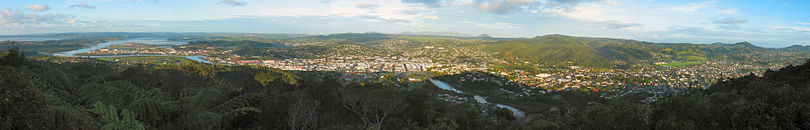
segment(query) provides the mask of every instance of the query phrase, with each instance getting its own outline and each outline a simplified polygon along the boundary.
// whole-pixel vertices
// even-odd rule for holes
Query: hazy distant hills
[[[486,44],[480,45],[482,49],[495,52],[497,57],[505,60],[516,61],[526,61],[549,65],[555,65],[559,64],[608,67],[620,63],[637,60],[672,61],[703,61],[714,58],[740,60],[746,57],[741,55],[751,54],[766,53],[775,51],[810,52],[810,47],[799,46],[795,46],[787,48],[777,49],[765,48],[756,46],[748,42],[742,42],[734,44],[725,44],[721,43],[709,44],[667,43],[656,43],[622,39],[579,37],[568,36],[555,34],[551,35],[540,36],[533,38],[524,38],[512,40],[506,40],[493,44]]]
[[[475,35],[461,33],[455,32],[403,32],[398,34],[399,35],[408,35],[425,36],[440,36],[457,37],[472,37]]]
[[[408,32],[397,34],[371,33],[344,33],[324,35],[282,34],[226,33],[140,33],[110,32],[108,33],[76,33],[29,35],[40,37],[55,37],[69,39],[90,39],[107,40],[152,37],[192,40],[192,44],[211,46],[224,46],[237,48],[236,54],[269,58],[310,57],[341,54],[346,55],[372,55],[381,56],[390,55],[397,56],[428,57],[439,60],[452,60],[459,57],[477,57],[489,55],[507,61],[535,63],[545,65],[574,65],[608,67],[625,64],[637,63],[633,61],[704,61],[714,59],[747,60],[753,56],[759,57],[775,56],[774,53],[810,53],[810,46],[792,46],[784,48],[765,48],[756,46],[748,42],[743,42],[732,44],[716,43],[710,44],[672,43],[656,43],[625,39],[578,37],[555,34],[528,38],[494,38],[486,34],[475,36],[449,32]],[[447,49],[422,49],[428,46],[442,47]]]
[[[459,37],[416,35],[404,35],[373,33],[344,33],[336,34],[298,37],[281,41],[304,42],[349,43],[359,43],[355,46],[375,46],[366,48],[388,49],[382,52],[397,52],[392,50],[407,50],[430,45],[459,45],[457,46],[445,46],[449,48],[457,47],[466,48],[472,48],[479,51],[491,53],[496,57],[507,61],[536,63],[546,65],[575,65],[601,67],[611,67],[636,61],[705,61],[711,59],[719,59],[742,60],[749,58],[755,54],[783,51],[798,52],[810,52],[810,48],[801,48],[797,47],[777,49],[759,47],[747,42],[743,42],[732,44],[717,43],[713,44],[669,43],[656,43],[624,39],[578,37],[555,34],[528,38],[507,39],[499,38],[493,38],[485,34],[477,37]],[[399,44],[391,44],[395,41],[410,41]]]
[[[779,50],[789,52],[807,53],[810,53],[810,46],[796,45],[792,45],[794,46],[790,46],[785,48],[779,48]]]

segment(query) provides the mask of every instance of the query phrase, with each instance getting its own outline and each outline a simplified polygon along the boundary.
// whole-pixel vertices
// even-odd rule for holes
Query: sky
[[[611,0],[0,0],[0,35],[82,32],[226,32],[316,34],[375,32],[396,34],[406,32],[435,32],[460,33],[472,35],[486,34],[496,37],[532,37],[553,34],[577,36],[619,38],[656,42],[677,43],[733,43],[747,41],[759,46],[770,47],[784,47],[792,45],[810,45],[810,1],[803,0]]]

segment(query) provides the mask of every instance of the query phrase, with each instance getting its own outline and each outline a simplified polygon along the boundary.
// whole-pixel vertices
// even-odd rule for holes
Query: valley
[[[549,35],[526,39],[501,39],[429,36],[407,36],[371,33],[358,33],[315,36],[300,36],[292,38],[252,38],[265,41],[252,41],[243,37],[221,38],[215,41],[205,41],[206,35],[184,36],[189,34],[174,34],[183,37],[149,38],[136,38],[132,40],[111,41],[76,50],[54,53],[54,55],[80,58],[84,57],[110,63],[129,64],[191,64],[190,61],[222,65],[241,65],[267,67],[290,71],[339,72],[341,84],[362,83],[384,79],[401,82],[435,81],[431,78],[447,76],[460,76],[465,78],[449,80],[453,86],[463,86],[460,90],[484,95],[497,104],[507,104],[515,106],[517,110],[529,110],[527,114],[540,114],[549,112],[535,110],[558,108],[566,102],[538,104],[519,100],[547,97],[552,93],[575,91],[592,93],[596,96],[607,99],[621,97],[639,91],[649,94],[645,100],[652,102],[667,95],[690,88],[707,88],[719,80],[744,76],[750,74],[760,75],[766,71],[801,63],[810,53],[756,47],[748,43],[726,44],[679,44],[655,43],[618,39],[575,37],[560,35]],[[580,110],[583,105],[567,104],[568,110]],[[498,83],[492,85],[468,88],[490,82]],[[486,77],[502,77],[492,81]],[[482,83],[466,84],[467,80]],[[174,57],[185,57],[189,59],[178,59]],[[271,37],[276,35],[270,34],[263,37]]]

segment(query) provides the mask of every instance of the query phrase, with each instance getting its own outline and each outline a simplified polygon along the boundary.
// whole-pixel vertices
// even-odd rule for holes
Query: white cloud
[[[105,21],[89,20],[85,20],[77,19],[77,17],[70,15],[49,13],[47,14],[27,13],[18,9],[14,9],[6,8],[0,11],[0,33],[8,32],[10,30],[18,30],[31,31],[29,29],[43,29],[46,31],[55,31],[47,29],[61,29],[70,28],[81,29],[86,27],[109,26],[116,24],[114,23]]]
[[[616,21],[609,21],[605,23],[605,27],[608,29],[622,29],[633,28],[638,27],[643,25],[639,23],[624,23]]]
[[[600,3],[588,3],[590,4],[585,4],[577,6],[570,8],[546,8],[541,10],[540,12],[550,14],[558,15],[576,19],[580,19],[596,21],[619,21],[626,18],[622,16],[617,16],[618,13],[607,13],[610,11],[609,7],[604,5]]]
[[[537,6],[535,5],[539,3],[537,0],[476,0],[478,1],[474,2],[473,6],[484,12],[490,13],[501,14],[505,14],[514,12],[519,10],[528,6]]]
[[[45,15],[26,13],[20,10],[14,10],[7,8],[0,11],[0,28],[20,28],[22,27],[33,26],[52,25],[65,24],[66,20],[70,18],[69,16],[58,14],[43,14]]]
[[[715,1],[703,1],[705,2],[691,3],[690,3],[686,5],[673,7],[672,7],[668,9],[672,10],[684,13],[694,13],[711,5],[717,2]]]
[[[219,4],[223,4],[231,6],[242,6],[246,5],[246,2],[233,0],[223,0],[217,3]]]
[[[380,22],[397,23],[409,23],[413,21],[407,19],[391,18],[384,18],[379,16],[371,15],[361,15],[360,18],[364,18],[372,22]]]
[[[355,7],[365,9],[375,9],[379,7],[379,5],[373,4],[359,4]]]
[[[715,23],[733,23],[737,24],[744,23],[737,19],[731,19],[734,21],[721,21],[717,20],[718,15],[728,15],[740,13],[734,8],[730,8],[717,5],[715,1],[706,1],[691,3],[680,4],[676,3],[664,4],[639,4],[638,2],[606,1],[598,1],[594,2],[582,2],[575,6],[567,8],[554,8],[552,7],[540,8],[531,11],[540,15],[551,15],[567,17],[568,18],[601,23],[605,29],[610,29],[614,27],[625,27],[623,26],[611,26],[614,25],[623,25],[610,23],[635,23],[643,26],[632,26],[632,28],[625,28],[634,31],[640,32],[651,31],[659,31],[672,30],[666,27],[677,25],[682,25],[705,28],[715,28],[716,25],[709,24],[718,21]]]
[[[719,19],[712,22],[715,24],[719,24],[732,25],[736,25],[748,22],[747,20],[739,19],[729,17],[727,18]]]
[[[799,32],[805,32],[810,33],[810,27],[789,27],[779,26],[775,26],[777,27],[772,27],[772,28],[780,30],[785,30]]]
[[[437,19],[440,17],[435,14],[435,10],[430,10],[435,7],[419,4],[405,3],[398,1],[359,0],[353,0],[351,1],[331,1],[327,3],[316,1],[301,1],[297,3],[291,3],[273,4],[261,4],[267,6],[240,11],[239,15],[260,17],[269,16],[286,16],[293,17],[316,16],[344,17],[345,18],[359,18],[376,22],[384,22],[402,24],[421,24],[420,21],[428,19]],[[293,6],[295,5],[308,5],[306,6]]]
[[[94,9],[97,7],[84,3],[78,3],[80,4],[75,4],[68,6],[71,8],[81,8],[90,9]]]
[[[46,11],[50,9],[50,7],[41,5],[29,5],[31,6],[27,6],[28,11],[29,10],[42,12]]]
[[[477,26],[485,28],[496,29],[515,29],[520,28],[520,25],[515,24],[511,23],[503,23],[497,22],[499,23],[484,23],[476,24]]]

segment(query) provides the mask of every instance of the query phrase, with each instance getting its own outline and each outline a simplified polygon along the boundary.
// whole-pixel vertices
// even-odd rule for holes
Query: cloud
[[[29,10],[42,12],[46,11],[50,9],[50,7],[41,5],[29,5],[31,6],[27,6],[28,11]]]
[[[490,13],[501,14],[505,14],[512,13],[519,10],[524,8],[528,8],[531,6],[538,6],[536,5],[540,3],[539,2],[535,0],[476,0],[473,4],[473,6],[484,12]]]
[[[377,23],[388,23],[381,25],[397,24],[410,27],[414,26],[425,25],[426,20],[435,20],[440,18],[436,14],[436,8],[429,7],[405,3],[398,1],[390,1],[368,0],[363,1],[357,0],[339,0],[328,3],[321,3],[318,1],[310,1],[310,3],[304,3],[308,6],[301,7],[297,6],[278,6],[272,5],[266,8],[255,10],[251,10],[245,15],[262,17],[271,16],[276,17],[280,16],[297,17],[327,17],[346,18],[358,20],[366,22]]]
[[[549,0],[545,3],[546,7],[551,7],[562,8],[566,9],[571,8],[581,3],[595,1],[597,0]],[[615,2],[611,1],[604,1],[607,3],[611,3],[615,4]]]
[[[68,24],[70,19],[73,17],[59,14],[44,14],[42,15],[38,14],[26,13],[20,10],[16,9],[12,10],[13,9],[5,8],[0,13],[0,28],[23,28],[29,26],[51,25]]]
[[[379,22],[396,23],[410,23],[413,21],[408,19],[392,18],[384,18],[380,16],[372,15],[361,15],[358,17],[366,19],[373,22]]]
[[[785,30],[789,31],[802,32],[810,33],[810,28],[806,27],[772,27],[779,30]]]
[[[729,17],[730,18],[726,18],[713,21],[714,24],[733,25],[736,25],[748,22],[747,20],[738,19]]]
[[[320,3],[329,3],[333,1],[336,1],[334,0],[319,0]]]
[[[401,0],[402,3],[407,3],[418,4],[422,4],[427,5],[431,7],[437,7],[441,6],[439,4],[440,0]]]
[[[94,9],[97,7],[88,4],[82,3],[78,3],[80,4],[75,4],[68,6],[71,8],[81,8],[90,9]]]
[[[567,12],[574,11],[573,8],[578,6],[579,4],[597,1],[601,1],[599,0],[475,0],[472,5],[482,11],[489,13],[502,14],[506,14],[511,13],[522,10],[527,10],[533,12],[543,11],[548,12],[550,10],[558,12]],[[616,2],[609,0],[601,0],[605,2],[601,4],[616,4]]]
[[[683,13],[693,13],[704,8],[713,4],[717,2],[714,1],[703,1],[705,2],[692,3],[682,6],[671,7],[670,10],[672,10]]]
[[[642,26],[642,24],[636,23],[624,23],[616,21],[607,21],[609,22],[605,22],[605,27],[608,29],[619,29],[630,28],[635,27]]]
[[[372,4],[360,4],[355,6],[358,8],[367,9],[375,9],[379,7],[380,7],[380,5]]]
[[[485,28],[496,29],[515,29],[519,28],[519,25],[511,23],[502,23],[498,22],[500,23],[488,23],[476,24],[477,26]]]
[[[219,4],[223,4],[233,6],[242,6],[246,5],[246,2],[233,0],[223,0],[217,3]]]

